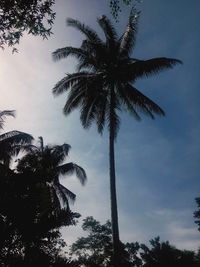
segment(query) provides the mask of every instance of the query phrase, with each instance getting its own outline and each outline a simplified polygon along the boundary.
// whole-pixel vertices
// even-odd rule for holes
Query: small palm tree
[[[42,137],[39,137],[39,146],[33,146],[27,154],[23,157],[22,157],[18,163],[17,169],[19,173],[28,174],[32,173],[38,181],[38,183],[42,183],[49,188],[51,195],[51,208],[54,213],[58,212],[62,209],[69,209],[68,199],[75,201],[76,195],[69,190],[60,183],[59,178],[60,175],[67,175],[76,174],[77,178],[78,178],[82,185],[84,185],[87,179],[86,174],[83,168],[72,162],[68,163],[63,163],[68,154],[71,147],[67,144],[51,146],[49,145],[44,146]]]
[[[15,131],[10,131],[0,135],[0,164],[2,164],[7,167],[9,167],[12,157],[16,154],[22,149],[26,149],[31,143],[33,139],[33,137],[32,136],[26,133],[19,131],[13,130]],[[3,110],[5,111],[0,111],[0,129],[3,129],[4,124],[5,120],[5,117],[10,116],[15,117],[15,111],[13,110]]]
[[[53,60],[59,60],[67,57],[70,55],[78,59],[77,72],[67,75],[53,87],[53,94],[56,96],[69,91],[67,100],[64,109],[64,114],[68,116],[75,108],[80,108],[80,119],[84,128],[90,127],[92,122],[96,122],[99,133],[102,133],[105,125],[107,125],[109,133],[109,151],[110,173],[111,209],[111,216],[113,237],[114,255],[114,267],[116,267],[119,260],[118,254],[119,248],[119,236],[115,173],[114,144],[120,124],[119,113],[122,109],[130,113],[135,119],[140,120],[140,112],[154,119],[156,115],[165,116],[164,111],[155,103],[142,93],[133,85],[137,79],[156,74],[165,69],[171,68],[182,61],[176,59],[161,57],[148,60],[141,60],[131,57],[131,54],[135,44],[139,14],[136,10],[132,10],[128,22],[125,32],[119,38],[115,29],[108,18],[104,15],[96,20],[106,36],[103,41],[94,30],[74,19],[67,19],[68,25],[73,27],[81,32],[85,37],[80,48],[70,47],[66,47],[58,49],[53,53]]]

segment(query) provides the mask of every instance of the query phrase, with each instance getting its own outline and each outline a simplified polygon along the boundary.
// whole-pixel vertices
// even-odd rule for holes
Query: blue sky
[[[199,164],[200,160],[199,141],[200,132],[199,91],[200,84],[198,75],[200,54],[199,49],[199,43],[200,39],[198,33],[200,2],[196,0],[190,2],[186,0],[165,1],[161,0],[145,0],[137,7],[142,11],[140,19],[137,41],[133,56],[140,59],[146,59],[162,56],[178,58],[182,60],[184,64],[150,78],[138,81],[135,86],[160,105],[166,111],[166,117],[153,120],[143,118],[142,122],[137,122],[127,114],[121,114],[121,126],[116,145],[116,162],[120,233],[122,241],[134,241],[145,242],[158,235],[164,240],[168,240],[179,248],[196,249],[200,246],[200,236],[193,218],[193,213],[196,208],[194,198],[200,196]],[[71,45],[78,46],[83,36],[75,30],[66,26],[65,19],[69,17],[76,18],[99,31],[96,18],[104,14],[110,17],[110,11],[106,0],[57,0],[56,7],[57,15],[53,30],[55,34],[48,40],[44,40],[25,35],[19,46],[19,53],[12,55],[10,50],[0,51],[0,90],[1,94],[0,109],[17,109],[17,119],[8,119],[5,130],[18,129],[31,133],[36,138],[42,135],[47,143],[69,143],[72,147],[69,160],[76,162],[86,169],[88,177],[88,181],[85,187],[81,186],[75,177],[62,179],[62,183],[77,194],[77,200],[72,208],[82,214],[82,218],[91,215],[104,223],[110,216],[108,165],[108,137],[106,131],[102,137],[97,134],[94,126],[88,131],[82,129],[79,119],[78,111],[66,118],[61,112],[66,99],[65,95],[58,98],[54,98],[51,91],[55,83],[67,73],[74,72],[76,61],[72,59],[64,60],[54,63],[50,54],[57,48]],[[71,227],[62,230],[63,235],[69,244],[82,234],[80,226],[81,220],[77,227]],[[129,9],[123,8],[119,22],[115,24],[120,34],[125,27]]]

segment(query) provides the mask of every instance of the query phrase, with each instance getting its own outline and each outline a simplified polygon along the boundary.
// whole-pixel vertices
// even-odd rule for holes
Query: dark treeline
[[[25,266],[29,267],[36,266],[64,266],[79,267],[83,266],[90,267],[109,267],[113,266],[113,252],[111,224],[108,220],[105,224],[101,224],[92,217],[88,217],[84,220],[82,228],[87,234],[87,236],[79,238],[70,248],[66,249],[66,242],[61,238],[60,228],[64,226],[75,225],[80,214],[71,211],[69,204],[69,200],[75,201],[75,194],[62,185],[59,180],[59,174],[70,174],[74,173],[83,185],[86,180],[86,174],[83,168],[74,163],[65,161],[70,148],[69,144],[57,145],[45,145],[41,136],[36,146],[32,144],[33,139],[31,135],[17,131],[0,134],[0,238],[0,266],[10,267]],[[161,242],[158,236],[150,241],[150,245],[140,244],[138,242],[128,243],[120,243],[120,251],[122,262],[121,266],[128,267],[166,267],[170,266],[183,267],[185,266],[196,267],[200,265],[200,251],[198,252],[177,249],[168,242]],[[0,111],[0,125],[2,129],[5,116],[14,116],[14,111]],[[23,155],[15,161],[15,169],[11,168],[13,156],[17,155],[19,151],[23,151]],[[199,209],[193,214],[199,226]],[[199,197],[196,200],[199,208]]]
[[[161,242],[159,236],[151,240],[149,245],[141,244],[137,242],[127,243],[121,243],[121,258],[124,260],[121,266],[126,267],[195,267],[200,266],[200,248],[198,252],[186,250],[181,250],[172,245],[168,241],[164,242]],[[82,228],[87,234],[88,236],[79,238],[71,247],[71,254],[76,258],[78,263],[82,266],[93,267],[113,267],[112,237],[111,224],[109,220],[105,224],[101,224],[96,220],[92,217],[87,217],[83,222]]]
[[[62,226],[74,225],[77,219],[80,215],[71,211],[69,204],[69,200],[75,201],[75,194],[59,183],[59,174],[66,175],[75,173],[80,182],[84,184],[86,180],[86,174],[83,168],[72,162],[66,163],[65,160],[71,147],[67,144],[59,145],[44,145],[42,136],[39,139],[39,145],[32,145],[33,136],[17,131],[0,134],[0,238],[0,266],[68,266],[68,261],[64,258],[62,249],[65,245],[64,241],[61,237],[59,230]],[[14,115],[13,111],[2,111],[0,114],[0,125],[3,129],[4,118],[9,115]],[[13,156],[16,156],[20,151],[24,152],[22,157],[17,160],[15,169],[11,168]]]

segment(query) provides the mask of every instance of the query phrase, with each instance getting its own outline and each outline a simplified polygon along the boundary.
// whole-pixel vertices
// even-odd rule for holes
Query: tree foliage
[[[198,230],[200,231],[200,197],[195,199],[198,207],[198,210],[194,212],[194,218],[196,219],[195,222],[198,226]]]
[[[0,166],[1,179],[0,180],[0,233],[1,237],[0,246],[0,265],[5,266],[45,266],[74,266],[73,262],[69,262],[63,255],[62,248],[66,245],[58,229],[63,226],[75,225],[77,219],[80,215],[71,211],[68,201],[69,198],[75,198],[74,194],[59,183],[59,174],[71,174],[75,172],[83,184],[86,178],[85,171],[79,166],[74,163],[66,163],[62,164],[68,153],[70,146],[66,144],[59,146],[44,146],[42,137],[40,140],[40,146],[29,145],[29,150],[22,158],[17,161],[16,169],[12,170],[6,165],[2,163]]]
[[[140,255],[142,259],[143,263],[142,267],[190,267],[198,267],[200,263],[199,258],[199,253],[195,253],[194,251],[182,250],[180,250],[171,245],[168,241],[164,242],[161,242],[159,237],[157,237],[151,240],[150,241],[150,247],[147,246],[143,244],[141,246],[141,250]]]
[[[122,4],[128,5],[127,6],[135,3],[136,2],[140,2],[143,0],[110,0],[110,4],[111,12],[114,18],[117,20],[119,16],[120,11],[121,13],[121,8]]]
[[[52,202],[52,195],[49,186],[43,181],[39,179],[42,177],[37,177],[35,173],[17,173],[11,170],[9,172],[1,167],[0,192],[0,232],[1,236],[0,249],[0,263],[5,264],[5,266],[34,266],[42,264],[42,266],[51,266],[55,259],[61,256],[63,248],[65,244],[61,237],[59,230],[60,227],[75,224],[79,214],[71,212],[71,209],[60,209],[55,211]]]
[[[51,35],[51,28],[55,18],[55,12],[51,9],[55,2],[55,0],[1,0],[0,3],[0,47],[4,48],[6,46],[14,46],[19,43],[21,38],[25,32],[32,35],[37,36],[41,36],[42,38],[46,38]]]
[[[11,161],[13,156],[19,153],[20,150],[26,150],[32,142],[33,138],[32,136],[26,133],[20,131],[14,130],[1,134],[0,135],[0,164],[3,164],[5,169],[5,167],[9,168]],[[8,115],[9,116],[15,117],[15,111],[13,110],[2,110],[4,111],[0,111],[0,130],[2,130],[4,125],[5,119]]]
[[[140,244],[138,242],[132,243],[121,243],[121,252],[123,256],[124,262],[122,266],[133,267],[198,267],[200,263],[200,251],[196,253],[197,252],[186,250],[181,250],[172,245],[167,241],[160,241],[159,236],[149,241],[150,245]],[[77,261],[81,266],[90,267],[109,267],[113,266],[112,259],[113,255],[112,252],[112,248],[111,224],[108,220],[105,224],[101,224],[96,220],[92,217],[87,217],[83,222],[82,228],[87,234],[87,236],[79,238],[76,242],[72,244],[71,249],[71,253],[73,257],[76,257]]]
[[[71,255],[76,258],[78,262],[81,266],[83,265],[87,267],[109,267],[113,266],[113,256],[112,235],[111,224],[109,220],[104,224],[100,224],[100,222],[96,220],[92,217],[88,217],[83,220],[82,228],[87,234],[87,236],[79,238],[76,242],[72,244],[71,249]],[[140,266],[141,260],[138,258],[137,253],[139,249],[139,245],[136,241],[136,243],[132,243],[120,244],[122,260],[123,261],[122,266],[127,267],[136,266],[134,267]]]
[[[39,146],[33,146],[29,152],[23,157],[22,157],[18,163],[17,169],[19,173],[24,173],[29,175],[34,174],[38,182],[42,182],[48,184],[49,187],[54,200],[53,205],[55,211],[58,207],[58,211],[62,207],[69,209],[68,199],[75,201],[76,195],[61,184],[59,179],[61,175],[70,175],[75,174],[83,186],[87,180],[86,173],[84,169],[78,165],[72,162],[66,163],[65,161],[68,155],[71,146],[67,144],[59,145],[48,145],[44,146],[42,137],[39,138],[40,143]]]

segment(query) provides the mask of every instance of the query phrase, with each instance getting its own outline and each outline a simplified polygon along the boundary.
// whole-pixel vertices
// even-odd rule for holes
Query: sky
[[[145,0],[136,6],[141,11],[137,42],[132,56],[139,59],[148,59],[162,56],[176,58],[182,60],[184,64],[176,66],[173,70],[168,70],[150,78],[137,81],[135,85],[142,92],[159,104],[166,112],[166,117],[153,120],[143,117],[142,122],[137,122],[127,114],[120,114],[121,125],[116,144],[116,165],[119,223],[121,240],[125,242],[139,242],[147,244],[149,240],[159,235],[162,241],[168,240],[179,248],[184,249],[197,249],[200,245],[200,235],[194,222],[193,213],[197,208],[194,198],[200,196],[199,164],[200,160],[199,146],[200,124],[199,100],[200,96],[199,65],[200,56],[199,49],[200,38],[198,33],[200,2],[196,0],[191,1],[183,0],[166,1],[162,0]],[[83,36],[74,29],[66,26],[66,17],[75,18],[91,26],[102,36],[95,19],[104,14],[111,18],[120,35],[125,28],[130,8],[124,7],[117,22],[112,18],[107,0],[57,0],[54,8],[57,14],[53,29],[54,34],[47,40],[42,40],[38,37],[24,36],[18,47],[19,53],[12,54],[10,49],[0,50],[0,110],[9,109],[14,109],[18,112],[16,119],[11,118],[7,119],[4,131],[19,130],[32,134],[37,140],[37,136],[43,136],[45,143],[58,144],[69,143],[72,147],[68,160],[75,162],[86,170],[88,178],[87,184],[82,187],[76,177],[61,177],[61,182],[77,195],[77,200],[71,208],[82,215],[78,225],[62,229],[63,236],[68,244],[76,240],[76,238],[84,234],[81,229],[81,221],[87,216],[92,216],[103,223],[110,218],[110,207],[108,161],[108,135],[106,130],[101,137],[97,132],[95,126],[88,130],[84,130],[81,125],[78,111],[73,112],[70,116],[66,117],[62,114],[62,109],[66,100],[66,94],[56,98],[52,95],[52,87],[66,74],[75,71],[76,61],[70,58],[54,63],[50,54],[57,49],[66,46],[79,46]]]

